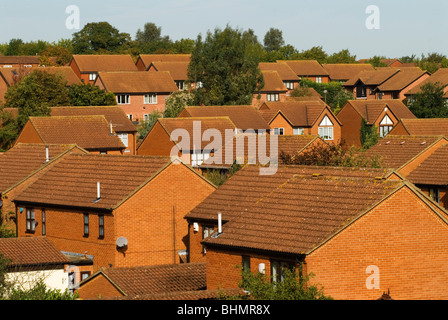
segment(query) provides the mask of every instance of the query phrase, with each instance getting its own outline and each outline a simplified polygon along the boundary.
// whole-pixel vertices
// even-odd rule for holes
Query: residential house
[[[99,72],[95,84],[108,92],[114,92],[118,104],[128,116],[133,121],[137,122],[146,120],[153,111],[163,112],[165,108],[165,103],[167,98],[170,94],[179,90],[169,72],[145,72],[135,71],[133,72]]]
[[[240,131],[245,132],[248,130],[252,130],[257,133],[269,132],[270,127],[255,107],[247,105],[230,105],[228,106],[187,106],[179,113],[178,117],[229,117],[230,119]]]
[[[329,73],[325,70],[319,62],[315,60],[278,60],[277,63],[286,63],[296,74],[301,79],[307,79],[317,83],[326,83],[330,81]]]
[[[35,55],[33,56],[0,56],[0,68],[18,68],[23,67],[27,68],[31,67],[35,67],[39,66],[40,62],[39,61],[39,56]]]
[[[417,86],[430,77],[430,72],[424,71],[417,67],[409,67],[407,68],[402,68],[399,73],[390,78],[379,85],[374,91],[377,95],[377,99],[398,99],[402,101],[406,98],[406,93],[413,88]]]
[[[188,236],[188,226],[183,217],[217,188],[182,162],[165,157],[110,155],[84,154],[80,155],[67,155],[14,199],[16,205],[18,232],[18,237],[32,237],[44,234],[60,251],[89,255],[93,261],[92,272],[96,272],[102,267],[131,267],[180,263],[187,260],[186,252]]]
[[[69,260],[45,237],[23,237],[21,238],[0,238],[0,255],[4,257],[7,261],[5,280],[12,283],[15,288],[19,288],[23,290],[28,290],[34,287],[41,280],[49,290],[59,290],[64,291],[69,288],[69,279],[67,271],[67,267]]]
[[[191,54],[140,54],[137,59],[136,63],[135,63],[138,70],[141,71],[147,71],[152,63],[155,62],[187,62],[189,63],[191,58]]]
[[[155,61],[157,62],[152,62],[148,68],[147,72],[169,72],[179,90],[187,89],[186,81],[188,80],[188,69],[189,61],[169,61],[165,62],[159,61]]]
[[[236,125],[231,121],[229,117],[182,117],[180,118],[159,118],[146,136],[137,148],[137,155],[150,155],[179,157],[183,161],[193,167],[198,167],[205,160],[209,158],[212,153],[221,148],[229,139],[233,139],[234,134],[238,132]]]
[[[155,299],[172,294],[176,294],[193,291],[205,291],[206,287],[206,267],[205,263],[185,263],[181,264],[172,264],[148,266],[114,268],[102,268],[81,283],[77,292],[82,300],[97,299],[107,299],[119,297],[129,299]]]
[[[410,135],[414,136],[429,135],[442,135],[448,138],[448,118],[406,118],[399,121],[390,132],[391,135]]]
[[[84,84],[94,84],[99,72],[109,72],[124,71],[128,72],[133,71],[137,71],[137,68],[131,56],[123,54],[125,55],[73,55],[69,65]]]
[[[260,177],[257,166],[246,166],[186,216],[192,226],[191,239],[205,237],[198,244],[204,247],[207,267],[207,289],[236,288],[241,278],[241,269],[264,274],[274,282],[282,281],[282,271],[284,267],[296,268],[302,276],[313,274],[310,283],[323,287],[324,294],[338,300],[377,300],[388,288],[394,299],[444,299],[448,297],[444,284],[448,276],[444,261],[448,254],[443,246],[433,245],[448,240],[447,212],[438,206],[411,183],[398,179],[387,179],[393,175],[377,169],[281,166],[275,175]],[[217,223],[217,228],[209,229],[194,228],[199,221],[204,225]],[[429,290],[424,290],[421,285],[429,280]]]
[[[2,224],[12,232],[16,234],[16,223],[15,206],[13,201],[15,197],[53,165],[65,156],[74,153],[87,153],[87,151],[75,145],[65,144],[49,144],[51,145],[19,143],[0,156],[0,210],[1,216],[0,225]]]
[[[82,148],[92,153],[113,154],[123,154],[126,147],[120,139],[104,116],[100,115],[93,115],[91,116],[61,116],[39,117],[30,117],[16,140],[15,145],[19,143],[61,144],[76,144]]]
[[[258,67],[262,71],[276,71],[279,75],[284,84],[288,90],[290,92],[300,85],[300,79],[296,73],[290,68],[288,64],[279,62],[261,62]]]
[[[413,119],[417,117],[398,99],[392,99],[390,100],[349,100],[338,113],[337,117],[342,124],[342,139],[347,147],[353,146],[362,147],[361,136],[362,121],[364,119],[366,126],[376,126],[380,137],[386,136],[401,119]]]
[[[104,116],[108,123],[112,125],[112,129],[117,135],[125,146],[124,154],[135,155],[136,153],[136,146],[137,128],[130,120],[121,108],[117,106],[85,106],[67,107],[55,107],[51,108],[51,116],[85,116],[100,115]]]
[[[418,85],[409,90],[405,93],[406,98],[408,99],[409,103],[412,103],[413,95],[422,91],[422,87],[427,84],[430,83],[435,84],[437,83],[443,86],[443,90],[444,94],[443,97],[448,100],[448,68],[439,68],[437,71],[432,74]]]
[[[355,76],[362,71],[375,71],[374,67],[368,63],[338,63],[334,64],[322,64],[322,67],[327,71],[329,75],[330,81],[334,81],[338,82],[343,83],[347,81],[351,78]]]
[[[267,101],[285,101],[289,90],[285,85],[282,79],[277,71],[261,71],[263,76],[264,81],[264,85],[259,91],[254,93],[252,101],[252,105],[258,108],[262,104]]]
[[[339,143],[341,139],[341,123],[331,110],[329,106],[320,100],[310,100],[307,101],[265,102],[259,109],[261,113],[271,128],[271,133],[281,135],[318,135],[328,142]]]

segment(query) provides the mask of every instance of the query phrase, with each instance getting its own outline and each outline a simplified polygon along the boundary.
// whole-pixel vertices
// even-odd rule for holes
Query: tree
[[[10,289],[6,297],[7,300],[75,300],[79,297],[77,293],[71,293],[68,289],[64,290],[53,289],[49,289],[41,278],[29,289],[23,289],[19,287],[13,286]]]
[[[190,106],[194,104],[194,95],[190,92],[185,90],[183,91],[177,91],[168,96],[165,102],[165,108],[163,112],[163,118],[176,118],[185,106]]]
[[[139,140],[145,138],[159,118],[163,116],[162,115],[159,111],[155,110],[153,112],[149,114],[148,118],[145,120],[140,121],[138,128],[138,135],[137,139]]]
[[[440,83],[436,82],[437,83],[427,83],[421,87],[421,92],[414,94],[411,100],[407,100],[407,104],[411,112],[418,118],[444,118],[448,117],[448,105],[444,96],[444,85]]]
[[[376,144],[380,138],[379,132],[378,131],[378,127],[374,125],[367,125],[367,122],[363,117],[362,120],[360,132],[360,138],[362,147],[365,151],[371,147]]]
[[[162,31],[161,27],[158,27],[153,23],[150,22],[145,24],[143,30],[139,29],[138,30],[135,37],[136,41],[141,53],[145,53],[147,54],[154,53],[158,51],[163,50],[171,51],[172,42],[168,36],[162,37]]]
[[[82,30],[73,34],[72,43],[73,41],[73,54],[111,53],[115,53],[125,49],[131,38],[128,33],[121,33],[119,30],[112,26],[107,22],[95,22],[86,24]]]
[[[272,51],[277,51],[285,44],[281,30],[274,28],[270,28],[268,32],[265,34],[264,41],[264,49],[269,52]]]
[[[39,61],[40,65],[51,66],[53,65],[60,66],[68,65],[70,61],[72,56],[72,52],[67,48],[62,46],[56,45],[50,45],[40,53]]]
[[[387,63],[386,65],[382,60],[386,58],[383,56],[374,56],[368,60],[367,63],[369,63],[374,67],[387,67]]]
[[[327,60],[328,54],[323,50],[322,46],[316,46],[309,49],[301,52],[299,53],[297,58],[303,60],[316,60],[320,63],[325,63]]]
[[[23,40],[14,38],[9,41],[8,46],[5,53],[6,56],[14,56],[21,55],[21,47],[23,44]]]
[[[264,85],[263,78],[261,72],[258,68],[259,58],[258,51],[252,41],[248,41],[249,37],[244,37],[244,33],[240,30],[235,30],[228,26],[223,30],[217,28],[212,32],[208,31],[205,41],[200,34],[195,43],[195,47],[191,55],[191,60],[188,70],[188,78],[189,83],[196,83],[200,82],[203,86],[191,91],[195,94],[196,104],[201,105],[246,105],[251,104],[253,95],[256,91]]]
[[[69,87],[68,92],[68,96],[70,101],[70,105],[75,106],[108,106],[117,105],[116,99],[114,94],[98,87],[98,86],[90,84],[77,84]]]
[[[327,58],[327,63],[333,63],[331,64],[339,63],[343,63],[347,64],[352,63],[356,63],[356,55],[351,55],[348,49],[344,49],[336,53],[334,53]]]

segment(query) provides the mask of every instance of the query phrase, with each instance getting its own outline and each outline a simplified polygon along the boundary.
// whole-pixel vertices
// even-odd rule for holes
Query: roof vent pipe
[[[97,199],[101,199],[100,184],[100,182],[97,182]]]
[[[46,162],[49,162],[49,146],[46,146]]]
[[[222,214],[220,213],[218,213],[218,234],[221,234],[222,232]]]

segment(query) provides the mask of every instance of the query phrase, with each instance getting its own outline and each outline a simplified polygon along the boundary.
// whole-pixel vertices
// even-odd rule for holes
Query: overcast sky
[[[19,38],[25,41],[37,40],[56,41],[62,38],[70,38],[76,30],[67,30],[66,21],[69,16],[66,12],[66,8],[71,5],[78,6],[80,14],[80,29],[88,22],[107,21],[122,32],[128,32],[134,39],[136,31],[150,21],[162,28],[162,35],[167,35],[173,40],[184,38],[196,39],[198,34],[203,34],[218,27],[223,29],[226,25],[245,30],[253,28],[261,43],[266,32],[272,27],[282,30],[285,42],[293,46],[300,51],[316,46],[322,46],[325,51],[330,54],[347,48],[360,59],[380,55],[392,58],[415,54],[419,55],[435,52],[448,55],[447,35],[448,27],[448,1],[444,0],[369,0],[285,0],[281,1],[269,0],[166,0],[162,1],[144,0],[123,1],[115,0],[25,0],[15,1],[7,0],[0,4],[2,15],[0,19],[0,43],[4,43],[13,38]],[[366,13],[366,8],[370,5],[375,5],[379,10],[379,29],[367,29],[366,22],[372,14]]]

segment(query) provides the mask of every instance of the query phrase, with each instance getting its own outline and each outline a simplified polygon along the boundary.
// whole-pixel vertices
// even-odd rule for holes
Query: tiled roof
[[[448,145],[444,145],[436,150],[405,178],[415,184],[435,185],[444,186],[448,186],[448,168],[447,164],[448,154]]]
[[[140,54],[139,56],[140,58],[143,62],[146,67],[149,67],[152,62],[158,62],[156,61],[165,62],[172,62],[179,61],[190,62],[191,56],[190,54]]]
[[[32,56],[0,56],[0,64],[39,64],[39,56],[34,55]]]
[[[29,117],[29,121],[38,133],[44,144],[76,144],[83,148],[90,150],[93,149],[125,149],[125,147],[119,138],[115,134],[111,134],[110,125],[103,115],[95,115],[93,116],[67,116],[35,117]],[[23,141],[19,135],[18,141]]]
[[[0,254],[10,260],[9,267],[28,266],[38,266],[45,267],[45,265],[55,265],[66,264],[69,262],[65,256],[45,237],[37,237],[0,238]]]
[[[264,85],[262,89],[258,91],[263,93],[268,92],[277,92],[281,93],[283,92],[287,92],[288,90],[285,85],[277,71],[265,71],[261,70],[264,80]]]
[[[282,81],[298,81],[300,80],[296,73],[290,68],[288,64],[284,63],[274,62],[268,63],[270,62],[262,62],[264,63],[259,63],[259,69],[262,71],[276,71],[280,77]]]
[[[367,121],[367,124],[374,124],[377,119],[386,108],[395,115],[396,119],[416,118],[415,116],[404,103],[397,99],[392,99],[384,100],[350,100],[346,102],[349,104]]]
[[[61,66],[59,67],[33,67],[17,69],[18,68],[0,68],[0,72],[9,86],[13,85],[15,83],[15,79],[19,79],[19,73],[21,76],[25,76],[35,71],[40,71],[47,72],[51,74],[60,74],[63,79],[67,81],[67,85],[69,86],[82,83],[71,67],[67,66]]]
[[[103,115],[106,119],[109,124],[112,122],[113,130],[116,132],[136,132],[137,129],[133,123],[129,119],[123,109],[117,106],[85,106],[67,107],[64,106],[60,107],[51,107],[51,116],[78,116],[99,115]]]
[[[400,136],[388,135],[383,138],[375,145],[366,151],[366,156],[371,156],[376,155],[382,157],[382,166],[394,169],[399,168],[428,148],[433,144],[443,138],[439,136]]]
[[[354,168],[342,168],[294,166],[279,165],[277,172],[273,175],[260,175],[259,167],[256,165],[247,165],[241,169],[226,182],[211,194],[201,203],[192,210],[186,216],[187,219],[196,220],[205,220],[216,221],[218,213],[221,212],[223,221],[229,221],[238,216],[241,212],[245,212],[254,204],[265,197],[275,189],[280,187],[295,176],[311,177],[315,174],[319,174],[323,176],[333,176],[341,178],[352,179],[367,177],[371,178],[382,177],[389,173],[389,170],[382,169]],[[305,184],[298,189],[304,189]]]
[[[322,100],[309,100],[307,101],[296,101],[274,102],[265,102],[265,106],[269,108],[268,112],[264,109],[260,109],[261,114],[268,123],[270,123],[279,111],[290,122],[292,126],[305,127],[312,127],[317,119],[327,108],[330,113],[331,111],[327,106]]]
[[[112,210],[150,179],[171,162],[169,157],[141,156],[106,155],[84,154],[82,155],[68,155],[56,164],[34,183],[22,192],[14,201],[63,206]],[[101,200],[97,201],[97,182],[100,182]]]
[[[152,64],[157,71],[166,71],[170,73],[171,77],[175,80],[184,80],[184,81],[188,79],[188,68],[189,62],[187,61],[167,61],[165,62],[157,61],[152,63]]]
[[[279,168],[282,179],[270,176],[262,184],[257,166],[249,166],[244,168],[240,177],[240,182],[246,183],[246,191],[234,190],[232,196],[237,197],[236,192],[241,192],[247,195],[260,190],[257,195],[253,195],[251,202],[240,211],[238,207],[229,209],[233,211],[230,221],[223,225],[223,233],[217,237],[212,235],[204,240],[206,246],[216,245],[295,254],[305,254],[315,248],[374,205],[378,203],[403,185],[403,181],[372,178],[372,173],[365,169],[355,169],[347,170],[331,168],[303,167],[291,167]],[[232,180],[235,176],[230,180],[230,185],[235,185],[237,179]],[[257,187],[253,187],[253,180],[260,182]],[[343,173],[348,170],[348,174]]]
[[[358,81],[361,81],[363,84],[371,86],[377,86],[381,84],[399,72],[401,70],[394,68],[383,68],[381,69],[379,68],[373,71],[361,71],[356,75],[352,77],[343,84],[345,86],[355,86]]]
[[[137,68],[131,56],[129,55],[73,55],[73,59],[76,64],[81,72],[88,72],[111,71],[136,71]]]
[[[181,291],[160,293],[156,294],[145,294],[134,296],[109,297],[105,298],[99,298],[102,300],[179,300],[185,301],[204,300],[212,300],[221,299],[224,295],[224,297],[247,296],[242,289],[238,288],[207,290]]]
[[[407,68],[400,69],[400,72],[395,75],[378,86],[377,90],[382,91],[398,91],[402,90],[429,72],[423,71],[417,67],[409,67]]]
[[[224,147],[220,150],[221,158],[217,152],[213,155],[222,163],[211,163],[212,158],[209,158],[209,161],[204,161],[200,167],[210,168],[214,167],[223,168],[229,168],[236,160],[240,164],[245,164],[249,162],[253,164],[257,164],[260,163],[260,156],[265,157],[275,157],[275,154],[271,154],[271,139],[277,139],[277,156],[275,159],[277,163],[281,163],[280,153],[284,152],[288,154],[295,154],[300,152],[309,145],[319,139],[317,136],[309,135],[269,135],[237,134],[232,140],[228,141]],[[230,154],[229,147],[232,151],[230,160],[226,158],[226,153]],[[262,146],[266,146],[264,150],[259,150]]]
[[[185,106],[184,111],[192,117],[218,117],[227,116],[234,123],[237,128],[242,130],[253,129],[253,130],[264,129],[268,130],[270,127],[263,118],[260,113],[255,107],[251,106],[243,105],[238,106]]]
[[[421,92],[421,87],[426,84],[429,83],[439,83],[444,86],[446,87],[448,84],[448,68],[440,68],[435,72],[430,76],[430,77],[426,79],[419,85],[409,90],[405,95],[410,95]],[[447,93],[446,95],[445,93],[445,97],[448,97]]]
[[[373,65],[369,64],[354,63],[352,64],[322,64],[323,68],[328,72],[331,80],[340,81],[346,81],[351,78],[355,76],[362,71],[374,71]]]
[[[96,81],[101,81],[106,89],[107,91],[115,93],[138,93],[142,94],[149,93],[169,93],[179,91],[174,81],[169,72],[147,72],[135,71],[133,72],[99,72],[99,75]]]
[[[31,144],[19,143],[0,156],[0,193],[4,192],[27,177],[34,172],[42,167],[46,164],[46,146],[42,144]],[[66,152],[68,153],[75,148],[83,152],[87,152],[73,145],[54,145],[52,144],[47,146],[49,147],[49,157],[50,161]]]
[[[402,119],[400,120],[403,126],[410,135],[442,135],[448,137],[448,118],[415,118],[411,119]],[[389,134],[393,134],[392,130]]]
[[[232,133],[237,128],[233,122],[231,121],[229,117],[189,117],[184,118],[159,118],[158,121],[170,136],[175,129],[184,129],[188,133],[190,141],[190,150],[201,150],[211,143],[211,141],[207,141],[202,138],[205,131],[210,129],[219,131],[222,139],[221,145],[224,145],[226,138],[226,130],[232,130]],[[199,143],[202,145],[196,146],[194,137],[198,137]],[[201,128],[200,133],[197,129]]]
[[[315,60],[279,60],[276,62],[285,63],[300,77],[301,76],[329,76],[329,73]]]
[[[182,264],[173,264],[150,266],[122,268],[113,268],[101,269],[98,273],[103,273],[119,290],[129,297],[134,297],[151,294],[164,294],[187,291],[204,290],[206,287],[206,267],[205,263],[186,263]],[[86,282],[80,284],[82,289],[82,285],[90,280],[89,278]]]

